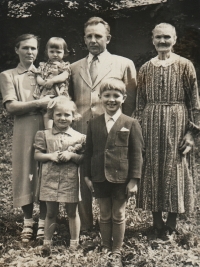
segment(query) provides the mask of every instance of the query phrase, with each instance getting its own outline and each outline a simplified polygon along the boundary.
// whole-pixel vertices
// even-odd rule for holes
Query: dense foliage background
[[[112,53],[127,57],[133,60],[138,70],[141,65],[156,54],[151,41],[151,31],[158,22],[169,22],[176,27],[178,38],[177,43],[174,48],[176,53],[189,59],[194,63],[199,81],[200,77],[200,0],[169,0],[165,1],[153,0],[98,0],[90,0],[86,1],[80,0],[73,1],[62,0],[10,1],[0,0],[0,71],[17,66],[18,60],[14,52],[13,44],[16,37],[24,33],[33,33],[41,37],[41,44],[38,57],[35,65],[44,60],[44,50],[47,40],[53,36],[59,36],[65,39],[71,52],[68,61],[73,62],[88,54],[83,40],[83,25],[90,16],[99,16],[103,18],[110,24],[112,39],[107,49]],[[106,262],[100,253],[100,239],[97,222],[98,208],[94,201],[93,206],[95,217],[95,226],[93,232],[81,233],[81,249],[75,253],[70,253],[66,247],[69,243],[69,233],[67,217],[61,205],[57,235],[54,236],[55,247],[50,258],[41,254],[39,244],[34,240],[24,247],[20,241],[20,232],[22,228],[22,214],[20,209],[13,209],[12,204],[11,171],[12,173],[11,162],[12,134],[13,119],[6,112],[0,102],[0,190],[0,266],[4,267],[9,266],[26,267],[33,266],[82,266],[91,267],[100,266]],[[133,211],[135,203],[133,198],[128,204],[127,209],[126,232],[123,249],[123,260],[124,266],[151,267],[200,266],[199,252],[200,248],[200,214],[199,210],[200,192],[200,179],[197,180],[197,189],[198,199],[195,212],[190,218],[179,216],[178,227],[181,234],[178,236],[174,235],[166,242],[155,240],[147,230],[152,223],[151,214],[140,210]],[[198,167],[200,174],[200,140],[196,140],[197,147],[196,152]],[[38,209],[36,204],[34,211],[35,226],[34,233],[36,233],[36,229],[38,217]]]

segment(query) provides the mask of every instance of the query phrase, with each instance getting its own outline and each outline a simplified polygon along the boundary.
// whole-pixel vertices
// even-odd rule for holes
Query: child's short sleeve
[[[36,133],[35,140],[34,145],[33,145],[35,149],[36,154],[38,152],[46,152],[47,148],[46,143],[45,132],[43,131],[39,131]]]
[[[71,72],[71,67],[69,62],[62,62],[59,67],[59,70],[62,72],[67,71],[69,74],[70,76]]]

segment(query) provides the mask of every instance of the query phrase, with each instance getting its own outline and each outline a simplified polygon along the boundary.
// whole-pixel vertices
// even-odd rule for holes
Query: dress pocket
[[[129,131],[120,131],[116,133],[115,145],[118,146],[123,146],[121,147],[125,146],[128,146],[129,135]]]

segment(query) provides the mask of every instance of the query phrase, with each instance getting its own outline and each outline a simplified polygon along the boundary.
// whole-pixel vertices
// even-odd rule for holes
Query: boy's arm
[[[84,155],[84,165],[83,163],[84,169],[84,177],[89,177],[87,178],[91,179],[91,160],[93,152],[93,148],[92,133],[92,129],[91,125],[92,123],[93,122],[89,121],[88,126],[86,138],[85,152]]]
[[[136,119],[134,119],[130,130],[129,142],[128,147],[129,145],[129,179],[139,179],[141,178],[142,170],[143,159],[142,154],[144,146],[144,144],[141,127],[139,123]]]
[[[127,199],[137,193],[138,183],[141,177],[143,160],[142,156],[143,146],[144,148],[144,143],[142,135],[142,131],[139,123],[135,118],[130,129],[129,144],[129,178],[130,180],[126,188]]]
[[[86,184],[91,192],[92,193],[94,193],[94,189],[93,184],[89,177],[84,177],[85,181]]]

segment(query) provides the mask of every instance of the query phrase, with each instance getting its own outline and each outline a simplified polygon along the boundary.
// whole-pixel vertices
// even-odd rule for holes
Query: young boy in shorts
[[[108,252],[112,252],[112,257],[111,266],[122,267],[121,255],[121,251],[125,230],[125,210],[126,200],[137,192],[137,183],[141,176],[143,140],[142,135],[141,128],[137,120],[122,114],[121,108],[126,98],[126,89],[125,84],[121,80],[114,78],[109,78],[104,81],[100,88],[100,97],[105,113],[89,121],[86,142],[86,147],[84,163],[84,173],[86,184],[98,200],[100,209],[100,229],[104,251]]]

